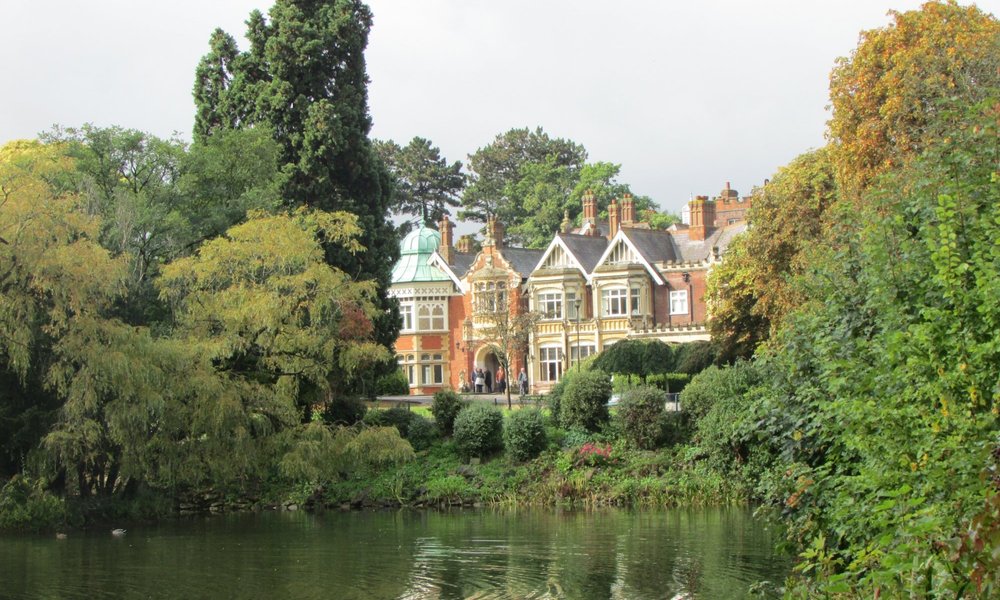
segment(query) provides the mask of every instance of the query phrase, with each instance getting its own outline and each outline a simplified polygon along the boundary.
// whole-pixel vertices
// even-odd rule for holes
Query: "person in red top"
[[[501,365],[497,370],[496,375],[497,392],[504,393],[506,385],[505,376],[505,371]]]

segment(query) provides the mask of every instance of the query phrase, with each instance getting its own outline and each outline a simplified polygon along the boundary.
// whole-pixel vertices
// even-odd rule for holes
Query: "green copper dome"
[[[393,268],[392,277],[392,284],[401,283],[439,281],[445,281],[449,279],[447,275],[437,268],[428,265],[428,261],[433,253],[438,249],[440,242],[440,232],[422,225],[407,235],[401,243],[401,256]]]

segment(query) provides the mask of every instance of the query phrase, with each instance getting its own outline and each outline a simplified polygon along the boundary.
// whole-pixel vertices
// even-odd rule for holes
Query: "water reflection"
[[[147,527],[132,526],[125,538],[112,538],[109,532],[75,533],[64,541],[47,536],[0,537],[0,596],[31,598],[331,598],[354,599],[619,598],[623,599],[668,598],[687,593],[694,598],[745,598],[748,585],[759,580],[782,581],[788,562],[772,556],[773,536],[743,510],[561,512],[532,510],[511,512],[475,511],[416,511],[309,514],[279,513],[218,517]]]

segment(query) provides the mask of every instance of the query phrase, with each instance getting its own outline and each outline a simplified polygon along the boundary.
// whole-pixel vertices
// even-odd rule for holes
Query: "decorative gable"
[[[576,267],[576,265],[561,245],[555,245],[543,263],[542,268],[553,268],[558,269]]]
[[[604,263],[610,265],[618,265],[638,263],[640,262],[639,258],[629,245],[623,239],[619,239],[617,243],[613,246]]]

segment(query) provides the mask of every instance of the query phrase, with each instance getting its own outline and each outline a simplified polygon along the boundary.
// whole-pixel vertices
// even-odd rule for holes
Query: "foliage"
[[[364,417],[365,424],[371,426],[394,427],[398,430],[401,437],[408,438],[409,425],[419,416],[406,408],[402,407],[396,407],[385,410],[372,409]]]
[[[450,390],[443,390],[435,393],[432,400],[431,411],[439,428],[444,435],[450,436],[453,432],[455,419],[462,409],[467,405],[458,393]]]
[[[358,398],[351,396],[339,396],[332,399],[326,404],[322,414],[322,418],[323,422],[329,425],[353,425],[365,418],[368,408],[364,401]]]
[[[694,440],[700,449],[708,454],[711,464],[723,471],[731,469],[732,465],[745,463],[748,459],[751,446],[757,444],[757,420],[750,391],[762,381],[761,368],[753,363],[741,361],[733,365],[721,368],[713,366],[696,376],[681,395],[681,404],[687,417],[695,426]]]
[[[771,382],[758,403],[761,436],[776,442],[774,452],[787,466],[787,477],[769,487],[789,526],[789,534],[804,556],[803,568],[822,589],[895,590],[901,595],[923,594],[954,595],[971,587],[972,562],[957,566],[955,553],[962,536],[988,508],[993,489],[983,472],[996,441],[1000,355],[994,336],[1000,317],[997,301],[999,275],[996,240],[999,230],[997,166],[1000,154],[996,100],[942,118],[958,125],[949,137],[932,143],[918,161],[882,180],[864,196],[865,207],[838,212],[845,225],[834,248],[821,255],[813,274],[801,282],[812,301],[790,317],[765,360]]]
[[[32,530],[49,529],[66,523],[68,512],[64,500],[46,490],[43,481],[16,474],[0,488],[0,531],[10,529],[28,529]]]
[[[350,445],[356,438],[351,430],[343,428],[332,429],[322,423],[312,422],[294,434],[294,440],[279,462],[279,472],[288,479],[298,482],[315,482],[335,478],[340,471],[350,470],[353,466],[349,451]]]
[[[497,408],[484,404],[476,403],[463,409],[455,419],[453,436],[458,449],[463,456],[470,457],[478,456],[482,457],[489,456],[503,449],[503,415]]]
[[[539,410],[523,409],[511,413],[505,423],[503,429],[504,445],[507,455],[514,461],[523,461],[532,459],[547,447],[547,441],[543,416]]]
[[[665,394],[655,387],[647,386],[632,389],[622,395],[615,417],[620,421],[625,439],[639,449],[651,450],[657,446],[661,432],[660,416],[664,412]]]
[[[674,359],[677,372],[692,375],[696,375],[710,366],[715,362],[718,356],[718,348],[712,341],[696,341],[680,344],[675,347],[675,355]]]
[[[415,460],[415,453],[409,442],[402,438],[395,427],[369,427],[360,430],[346,446],[345,451],[353,460],[355,464],[368,469],[379,469],[396,466]]]
[[[390,372],[380,376],[376,382],[376,396],[382,396],[405,395],[409,394],[409,382],[405,372],[400,369],[395,369]]]
[[[277,0],[266,17],[255,9],[246,23],[249,49],[234,55],[231,43],[221,31],[213,32],[210,52],[199,65],[194,93],[197,104],[196,138],[213,137],[226,128],[248,129],[263,126],[270,130],[279,148],[280,196],[289,207],[309,206],[331,213],[342,211],[357,216],[358,240],[367,252],[355,252],[340,244],[325,244],[326,263],[354,277],[364,274],[375,282],[373,301],[378,310],[369,320],[377,343],[389,348],[397,336],[399,323],[397,305],[386,296],[392,268],[399,251],[395,229],[388,218],[391,184],[389,174],[374,152],[368,136],[371,126],[367,103],[365,50],[372,21],[371,10],[359,0],[334,0],[306,3],[289,0]]]
[[[735,240],[727,251],[725,261],[711,272],[706,297],[712,308],[712,318],[709,325],[722,362],[731,362],[738,358],[750,358],[759,343],[767,339],[780,324],[784,316],[805,301],[802,293],[789,283],[790,279],[804,272],[809,266],[805,250],[824,243],[824,233],[828,226],[827,211],[838,197],[831,158],[832,150],[828,147],[802,154],[776,173],[769,184],[755,191],[749,217],[750,228]]]
[[[465,181],[460,160],[450,164],[440,154],[440,149],[433,146],[430,140],[415,136],[405,147],[401,147],[391,140],[375,142],[375,150],[386,165],[395,182],[393,193],[392,210],[397,213],[408,214],[420,218],[423,223],[434,226],[447,215],[450,207],[460,206],[459,196],[464,187]]]
[[[436,424],[431,420],[414,413],[408,425],[406,437],[415,451],[420,451],[428,449],[436,440],[440,438],[440,432]]]
[[[489,144],[479,149],[469,157],[470,182],[463,195],[460,218],[485,223],[489,217],[495,217],[508,227],[506,234],[509,239],[526,247],[545,247],[559,228],[567,213],[571,220],[576,219],[582,210],[581,196],[589,191],[595,195],[599,212],[605,211],[612,198],[621,198],[630,193],[630,186],[617,182],[621,166],[608,162],[586,163],[587,153],[583,146],[566,139],[552,138],[539,127],[535,129],[513,129],[499,135]],[[637,214],[652,207],[652,201],[646,197],[638,197],[634,199]]]
[[[838,181],[853,202],[879,174],[902,166],[936,141],[952,133],[961,123],[942,112],[942,102],[957,98],[968,104],[983,101],[1000,83],[1000,22],[974,5],[960,7],[955,1],[927,1],[918,11],[890,12],[894,22],[884,28],[863,32],[858,46],[849,58],[840,58],[831,75],[830,94],[833,116],[829,124],[830,136],[836,148],[835,161]]]
[[[643,380],[650,375],[656,373],[667,373],[675,370],[675,352],[673,348],[662,341],[653,340],[627,339],[618,342],[601,352],[593,362],[592,367],[612,374],[637,375]]]
[[[608,421],[609,415],[606,405],[612,393],[610,377],[607,373],[598,369],[593,369],[576,374],[566,386],[561,397],[559,419],[561,425],[566,428],[578,426],[590,431],[598,431],[601,426]]]

